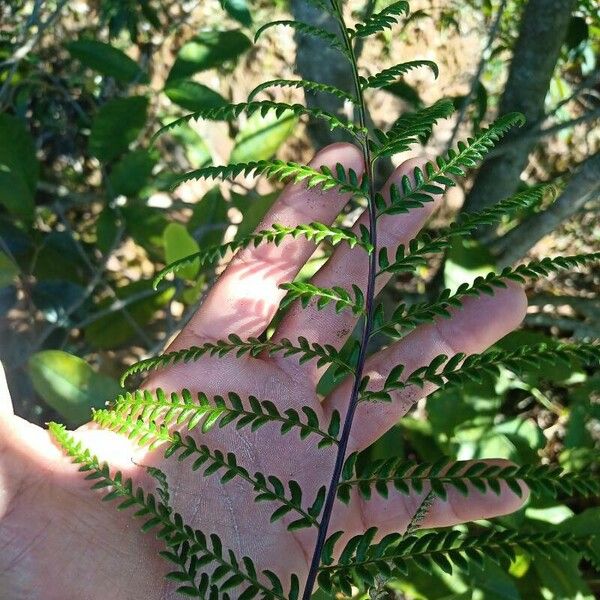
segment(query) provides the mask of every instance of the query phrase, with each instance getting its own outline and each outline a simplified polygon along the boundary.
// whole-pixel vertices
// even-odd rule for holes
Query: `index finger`
[[[272,320],[285,293],[279,285],[293,279],[315,250],[315,244],[303,238],[288,237],[281,244],[267,243],[241,250],[227,267],[207,296],[202,306],[174,342],[170,349],[183,348],[200,341],[223,339],[233,333],[245,338],[260,335]],[[341,194],[335,189],[324,191],[319,188],[307,189],[305,184],[289,184],[258,226],[257,231],[279,224],[291,227],[314,221],[331,224],[351,198],[351,194]],[[353,169],[360,178],[364,170],[363,155],[357,147],[346,143],[337,143],[329,146],[320,151],[310,163],[313,169],[325,165],[333,169],[340,162],[347,170]]]

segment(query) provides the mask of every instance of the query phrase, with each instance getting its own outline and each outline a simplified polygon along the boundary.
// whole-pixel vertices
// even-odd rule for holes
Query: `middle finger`
[[[302,335],[312,343],[332,345],[340,349],[351,334],[356,322],[356,317],[350,310],[336,311],[334,302],[322,308],[318,308],[317,301],[313,299],[305,309],[297,301],[282,321],[274,336],[275,340],[284,338],[295,339]],[[363,290],[367,289],[368,269],[368,255],[362,247],[356,246],[351,249],[347,247],[337,249],[332,256],[313,278],[310,283],[321,288],[329,288],[339,286],[351,291],[351,285],[355,284]],[[378,230],[379,248],[385,247],[392,257],[399,245],[407,244],[421,229],[426,221],[441,201],[439,195],[435,200],[407,213],[399,215],[383,215],[378,221]],[[287,359],[276,357],[281,366],[296,372],[299,368],[301,379],[306,377],[316,384],[326,367],[317,367],[316,362],[312,361],[300,365]],[[393,184],[400,186],[402,178],[406,176],[411,178],[415,168],[423,165],[424,160],[419,158],[406,161],[396,169],[383,188],[383,196],[388,200],[390,188]],[[354,226],[355,233],[359,233],[360,225],[369,225],[368,214],[364,213]],[[379,292],[389,280],[389,276],[377,277],[375,294]]]

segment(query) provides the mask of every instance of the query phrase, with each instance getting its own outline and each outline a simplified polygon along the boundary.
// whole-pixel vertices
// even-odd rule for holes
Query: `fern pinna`
[[[345,414],[334,411],[326,423],[309,407],[285,409],[268,398],[242,397],[234,390],[220,397],[182,389],[167,393],[161,389],[127,392],[93,416],[97,425],[123,434],[148,449],[163,448],[167,459],[186,461],[192,470],[219,478],[222,485],[234,480],[251,488],[255,501],[268,503],[271,521],[285,520],[287,531],[314,530],[308,575],[293,574],[285,582],[275,570],[256,570],[255,557],[239,556],[211,531],[196,530],[170,505],[169,480],[159,468],[147,469],[158,485],[152,494],[98,460],[60,425],[51,424],[53,435],[96,488],[109,491],[103,499],[118,501],[120,509],[134,508],[144,531],[155,530],[165,546],[162,555],[175,566],[168,575],[182,595],[201,598],[231,598],[310,599],[318,586],[326,594],[357,597],[355,593],[371,591],[373,598],[389,578],[410,574],[412,569],[468,570],[486,558],[502,564],[529,550],[546,555],[575,550],[585,556],[589,540],[565,533],[542,533],[482,527],[476,535],[454,530],[420,534],[419,525],[436,498],[444,499],[451,489],[467,496],[474,490],[499,494],[503,485],[522,496],[525,484],[533,493],[598,495],[600,480],[542,465],[495,466],[484,463],[410,463],[394,459],[362,464],[356,452],[346,452],[358,404],[390,401],[392,392],[415,386],[429,393],[432,389],[475,381],[502,368],[517,372],[528,365],[573,360],[598,364],[600,345],[538,344],[512,351],[494,350],[478,354],[438,355],[427,365],[411,371],[403,364],[394,365],[386,379],[373,386],[365,372],[368,347],[375,337],[399,340],[417,326],[446,318],[469,297],[491,294],[511,281],[521,282],[599,260],[600,254],[548,258],[495,272],[424,303],[397,306],[390,314],[375,300],[379,282],[389,276],[415,272],[433,255],[445,252],[454,239],[466,236],[479,226],[495,224],[525,209],[536,207],[553,192],[549,187],[534,187],[479,213],[470,214],[435,235],[423,233],[396,250],[394,257],[378,244],[378,223],[384,215],[398,215],[431,203],[480,162],[506,132],[523,123],[520,114],[508,114],[442,156],[419,167],[385,195],[375,189],[374,168],[378,159],[411,149],[430,133],[437,121],[451,116],[453,103],[443,100],[419,111],[401,116],[388,131],[367,129],[364,92],[384,87],[413,69],[428,68],[437,76],[437,66],[430,61],[417,60],[393,66],[377,74],[363,75],[354,52],[355,42],[390,28],[408,16],[408,2],[398,1],[350,28],[346,25],[340,0],[310,0],[337,21],[336,33],[299,21],[280,20],[265,24],[255,35],[280,25],[327,41],[352,68],[354,89],[351,93],[314,81],[276,79],[252,89],[248,102],[190,114],[162,128],[155,137],[192,119],[231,120],[242,114],[292,114],[321,120],[327,127],[343,129],[361,149],[365,167],[364,175],[342,166],[315,168],[292,162],[269,160],[202,168],[179,176],[175,185],[194,179],[225,179],[253,175],[351,195],[351,204],[366,207],[369,223],[352,229],[315,222],[293,226],[275,225],[223,245],[207,247],[166,267],[156,277],[156,283],[190,265],[214,265],[232,252],[300,237],[329,247],[344,244],[368,254],[367,288],[358,285],[322,287],[300,281],[285,282],[281,310],[294,303],[319,309],[332,305],[337,312],[351,311],[359,320],[359,337],[345,349],[309,342],[305,337],[273,339],[266,335],[244,339],[237,334],[141,361],[129,368],[122,378],[208,357],[294,356],[302,363],[312,361],[338,378],[349,377],[353,380]],[[331,479],[309,498],[298,482],[247,469],[235,452],[211,448],[201,438],[215,428],[258,431],[266,427],[272,435],[295,436],[332,458]],[[406,531],[380,536],[374,527],[344,541],[344,531],[329,531],[335,502],[345,504],[353,498],[388,498],[391,491],[407,494],[426,492]],[[356,121],[305,106],[257,99],[274,86],[331,94],[355,106]]]

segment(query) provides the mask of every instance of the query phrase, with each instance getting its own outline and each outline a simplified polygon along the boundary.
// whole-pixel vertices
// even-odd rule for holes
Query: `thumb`
[[[14,411],[8,386],[6,379],[5,372],[1,362],[0,363],[0,417],[8,415],[11,416],[14,414]]]

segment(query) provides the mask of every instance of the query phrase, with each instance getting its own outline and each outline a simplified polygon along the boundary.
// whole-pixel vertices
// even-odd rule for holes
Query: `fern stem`
[[[315,584],[337,494],[337,488],[343,469],[350,435],[359,398],[362,377],[367,355],[367,348],[373,326],[375,307],[374,299],[377,268],[377,210],[375,202],[375,188],[373,172],[374,161],[369,147],[365,103],[354,47],[347,30],[339,0],[331,0],[345,45],[350,59],[357,101],[359,127],[365,132],[365,138],[361,143],[365,166],[365,176],[368,180],[369,187],[368,208],[371,251],[369,258],[368,279],[365,300],[365,316],[353,386],[338,448],[330,483],[328,488],[311,563],[303,594],[303,600],[310,600]]]

